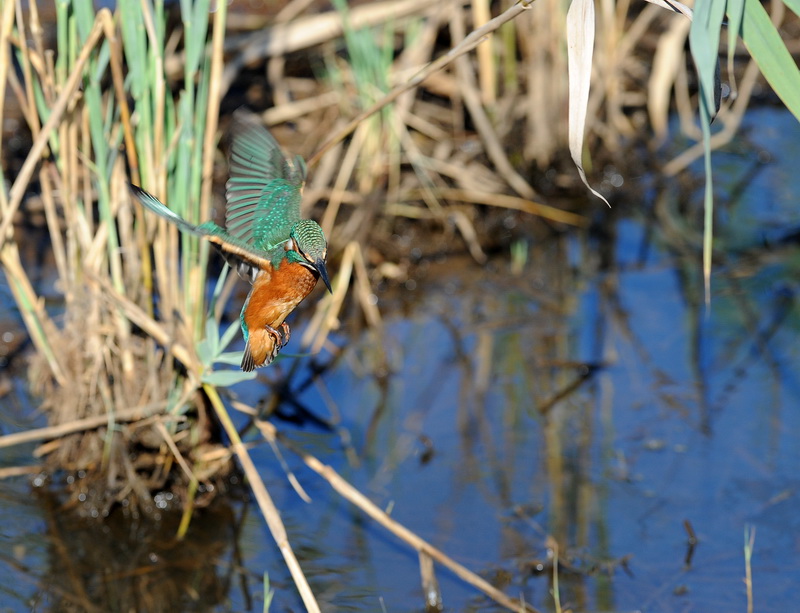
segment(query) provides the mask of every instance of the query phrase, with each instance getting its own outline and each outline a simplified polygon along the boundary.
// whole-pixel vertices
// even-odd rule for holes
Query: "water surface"
[[[508,253],[497,254],[483,269],[458,257],[429,263],[406,286],[382,288],[376,295],[385,318],[382,332],[368,330],[334,339],[345,351],[334,367],[306,386],[309,371],[301,368],[293,380],[296,394],[280,411],[297,416],[308,410],[333,426],[274,421],[296,443],[333,467],[399,521],[471,569],[542,610],[554,610],[550,576],[534,572],[548,563],[548,534],[557,539],[565,566],[560,574],[560,602],[575,611],[745,611],[745,529],[755,531],[752,570],[757,611],[793,611],[800,574],[800,523],[798,516],[800,413],[798,286],[800,203],[800,130],[791,115],[767,110],[750,112],[743,137],[728,150],[715,153],[718,245],[709,311],[704,303],[698,246],[701,184],[690,188],[629,177],[636,194],[620,191],[600,233],[566,233],[535,241],[517,226],[508,238],[527,242],[528,262],[515,274]],[[71,598],[108,610],[130,603],[136,591],[140,610],[261,611],[263,573],[276,591],[271,611],[303,609],[257,508],[238,502],[198,517],[188,544],[168,544],[171,519],[162,521],[160,539],[149,540],[142,525],[87,523],[63,518],[48,496],[33,494],[27,479],[0,481],[0,602],[7,611],[56,610]],[[284,457],[314,502],[307,504],[293,491],[271,449],[263,444],[252,453],[290,532],[291,541],[325,611],[420,611],[423,603],[417,554],[352,507],[287,451]],[[447,611],[496,610],[496,606],[442,568],[436,570]],[[29,418],[19,378],[1,402],[5,430],[22,428]],[[242,399],[255,405],[270,389],[256,382],[234,388]],[[1,465],[30,463],[29,448],[2,450]],[[156,589],[173,597],[169,603],[141,595]],[[687,526],[696,534],[697,544],[690,548]]]

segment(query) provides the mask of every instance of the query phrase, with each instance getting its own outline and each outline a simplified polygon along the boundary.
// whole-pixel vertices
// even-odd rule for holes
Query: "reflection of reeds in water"
[[[243,528],[242,517],[235,517],[233,509],[223,504],[216,504],[194,522],[189,539],[177,542],[174,537],[181,513],[171,510],[132,522],[117,513],[100,527],[95,519],[85,517],[73,510],[65,510],[58,497],[48,492],[40,492],[39,500],[48,539],[47,569],[36,569],[34,574],[42,584],[38,602],[40,609],[54,611],[146,611],[150,613],[213,610],[215,605],[236,598],[246,602],[258,588],[257,583],[249,588],[247,575],[240,574],[241,561],[235,537]]]

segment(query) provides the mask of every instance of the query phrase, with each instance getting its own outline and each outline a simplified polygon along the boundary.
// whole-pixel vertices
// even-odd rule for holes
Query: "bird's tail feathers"
[[[253,371],[256,367],[252,353],[250,347],[249,338],[245,346],[241,366],[241,370],[245,372],[249,372]]]

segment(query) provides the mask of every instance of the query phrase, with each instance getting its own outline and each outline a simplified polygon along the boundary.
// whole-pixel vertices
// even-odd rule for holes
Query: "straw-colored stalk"
[[[21,65],[24,82],[12,88],[35,141],[8,194],[3,191],[0,260],[40,358],[30,373],[43,394],[51,425],[58,428],[99,418],[108,426],[88,435],[76,432],[52,447],[49,461],[65,469],[109,468],[115,432],[127,428],[116,421],[115,413],[173,398],[166,411],[174,416],[184,412],[192,394],[173,365],[176,357],[191,374],[204,370],[193,349],[205,319],[205,261],[194,256],[199,246],[186,243],[182,252],[185,285],[177,285],[178,238],[163,228],[150,243],[143,214],[130,206],[122,144],[134,179],[147,182],[148,187],[172,185],[181,192],[182,214],[196,219],[200,207],[202,143],[210,143],[202,167],[208,169],[213,158],[216,121],[211,123],[211,135],[205,135],[206,113],[218,117],[218,104],[208,105],[209,74],[213,65],[218,76],[225,15],[217,16],[214,63],[205,55],[204,3],[196,3],[191,35],[185,37],[194,61],[184,72],[191,83],[176,107],[167,97],[163,75],[164,15],[160,2],[152,14],[148,4],[121,3],[122,19],[115,20],[107,8],[95,12],[90,0],[58,4],[55,62],[49,60],[35,1],[26,12],[13,3],[3,4],[0,73],[9,74],[9,47]],[[10,227],[37,170],[58,280],[64,294],[63,316],[54,322],[28,278]],[[170,439],[162,452],[185,461],[183,471],[190,481],[194,476],[192,449],[185,447],[187,440],[205,441],[208,434],[198,433],[178,444]],[[146,490],[112,482],[108,505],[134,490],[138,502],[146,506]],[[195,426],[180,419],[153,425],[159,438]],[[163,474],[150,485],[159,487],[181,476]],[[130,436],[144,441],[146,428],[129,431]],[[162,323],[153,318],[155,303],[160,307]],[[127,103],[129,94],[135,102],[133,115]],[[125,70],[131,91],[125,90]],[[112,86],[105,90],[104,76]]]

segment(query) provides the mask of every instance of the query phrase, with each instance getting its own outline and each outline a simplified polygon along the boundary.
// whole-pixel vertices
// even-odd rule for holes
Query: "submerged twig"
[[[39,465],[26,465],[24,466],[15,466],[0,468],[0,480],[10,478],[35,474],[43,470],[44,467]]]
[[[230,439],[230,446],[236,454],[244,471],[257,502],[272,535],[281,552],[307,610],[312,613],[318,613],[320,608],[295,555],[292,548],[278,510],[268,492],[266,487],[238,433],[215,387],[204,383],[203,387],[222,425]]]
[[[424,552],[419,552],[420,573],[425,600],[425,605],[426,611],[439,611],[443,610],[443,601],[440,587],[435,575],[435,570],[433,560]]]
[[[755,526],[750,525],[746,525],[744,532],[744,542],[745,574],[745,581],[747,601],[747,613],[753,613],[754,609],[753,590],[752,565],[751,563],[755,540],[756,532]]]

